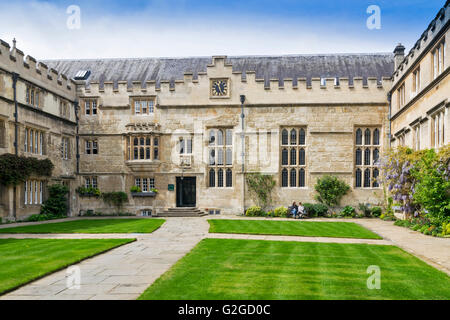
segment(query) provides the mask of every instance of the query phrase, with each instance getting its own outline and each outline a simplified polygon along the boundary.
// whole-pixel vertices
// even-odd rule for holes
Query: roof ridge
[[[296,57],[337,57],[360,56],[393,56],[393,53],[389,52],[377,52],[373,53],[345,53],[303,54],[295,54],[273,55],[240,55],[226,56],[227,59],[262,58],[273,58]],[[139,57],[117,58],[77,58],[71,59],[72,58],[57,59],[43,59],[42,62],[72,61],[70,62],[78,61],[82,62],[93,61],[114,61],[153,60],[176,60],[199,59],[211,59],[217,55],[212,55],[208,56],[195,56],[173,57]]]

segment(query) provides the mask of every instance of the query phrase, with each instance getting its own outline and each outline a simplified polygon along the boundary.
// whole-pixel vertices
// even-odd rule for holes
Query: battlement
[[[82,97],[104,97],[108,100],[108,104],[114,103],[110,96],[118,95],[123,97],[130,96],[158,96],[158,100],[161,105],[234,105],[239,104],[239,94],[245,94],[249,103],[258,104],[335,103],[365,103],[386,104],[387,93],[391,88],[392,81],[388,76],[380,79],[376,77],[330,78],[299,78],[269,79],[257,78],[256,71],[247,71],[243,72],[233,71],[233,66],[226,62],[227,57],[220,57],[213,57],[212,63],[208,65],[206,72],[198,72],[196,79],[193,72],[187,70],[183,75],[183,79],[136,81],[125,80],[115,81],[99,81],[93,80],[80,83],[79,89]],[[210,87],[213,79],[229,79],[229,96],[218,98],[211,96]],[[123,99],[118,104],[123,105]]]
[[[35,85],[51,91],[70,100],[75,100],[76,83],[63,74],[59,74],[57,70],[50,68],[45,64],[36,60],[36,59],[29,55],[25,56],[24,52],[16,48],[11,46],[6,42],[0,39],[0,69],[3,69],[8,72],[14,72],[19,74],[20,78]]]
[[[436,16],[430,23],[427,28],[422,34],[418,40],[411,49],[408,54],[404,57],[403,61],[399,64],[393,75],[394,80],[394,84],[398,81],[410,70],[410,66],[415,64],[422,55],[427,50],[429,50],[429,47],[444,30],[450,22],[450,1],[447,1],[443,8],[441,8]]]

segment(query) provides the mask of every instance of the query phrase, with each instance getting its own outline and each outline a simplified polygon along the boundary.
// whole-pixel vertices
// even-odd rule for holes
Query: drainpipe
[[[240,97],[241,107],[241,125],[242,131],[241,135],[242,149],[242,155],[241,153],[242,161],[242,175],[243,179],[242,190],[242,201],[244,213],[245,213],[245,162],[245,135],[244,131],[245,129],[244,122],[245,118],[244,109],[244,104],[246,99],[245,95],[241,95]]]
[[[14,100],[15,112],[14,111],[15,126],[14,141],[15,155],[18,156],[18,128],[19,124],[18,117],[18,112],[17,91],[17,82],[20,74],[14,73],[12,75],[13,85],[12,83]],[[17,214],[17,186],[14,186],[13,191],[13,216],[14,220],[16,220]]]
[[[76,124],[76,173],[78,176],[79,172],[79,163],[80,159],[79,148],[79,115],[78,117],[79,105],[77,101],[75,102],[74,103],[75,112]]]
[[[392,104],[392,96],[390,92],[388,94],[389,111],[389,148],[391,148],[391,142],[392,138],[391,133],[391,120]]]

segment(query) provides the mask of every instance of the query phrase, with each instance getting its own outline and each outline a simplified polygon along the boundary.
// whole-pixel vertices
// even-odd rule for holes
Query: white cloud
[[[181,12],[176,12],[170,17],[158,16],[158,11],[148,9],[139,13],[116,15],[101,12],[101,7],[94,12],[92,7],[81,10],[82,28],[78,30],[69,30],[66,25],[67,16],[65,7],[59,7],[52,4],[33,1],[26,3],[14,3],[0,4],[0,38],[11,43],[12,38],[17,37],[19,49],[39,59],[68,58],[176,56],[242,55],[253,55],[348,52],[370,52],[391,51],[391,47],[396,41],[389,42],[385,37],[374,38],[364,28],[364,20],[360,30],[351,30],[342,25],[344,31],[328,26],[321,26],[321,23],[313,24],[306,21],[284,21],[265,19],[251,20],[235,16],[183,16]],[[370,35],[364,38],[361,34]]]

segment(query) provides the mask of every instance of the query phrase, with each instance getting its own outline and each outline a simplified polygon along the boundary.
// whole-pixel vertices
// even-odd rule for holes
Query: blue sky
[[[150,0],[51,1],[26,0],[10,1],[0,0],[0,39],[11,43],[13,36],[17,38],[19,48],[39,59],[61,58],[175,56],[244,55],[263,55],[365,52],[391,52],[398,42],[402,42],[409,50],[444,4],[446,0],[408,1],[343,0],[339,1],[311,0],[264,0],[238,1]],[[378,5],[381,10],[381,30],[370,30],[365,26],[369,14],[365,11],[369,5]],[[81,8],[81,28],[76,30],[67,29],[66,22],[69,16],[65,10],[72,4]]]

